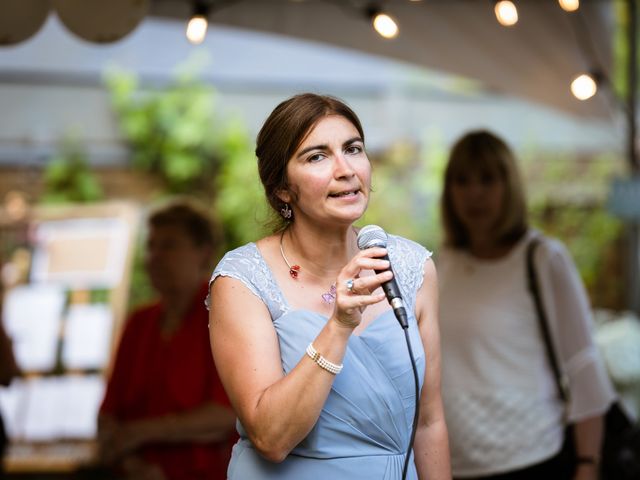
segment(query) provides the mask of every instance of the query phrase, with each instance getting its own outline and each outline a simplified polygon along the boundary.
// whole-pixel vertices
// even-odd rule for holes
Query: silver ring
[[[351,293],[355,293],[353,292],[354,284],[354,279],[347,279],[345,283],[347,290]]]

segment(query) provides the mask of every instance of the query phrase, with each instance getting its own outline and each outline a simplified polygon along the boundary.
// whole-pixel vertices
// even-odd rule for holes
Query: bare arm
[[[113,416],[101,413],[98,418],[98,441],[100,461],[104,464],[119,470],[119,474],[123,479],[148,480],[166,480],[165,475],[157,465],[150,464],[134,453],[132,452],[128,453],[124,452],[117,453],[113,446],[113,439],[121,427],[119,423]]]
[[[432,261],[427,261],[425,265],[425,274],[423,284],[417,295],[416,304],[416,310],[419,327],[425,353],[426,367],[424,383],[420,400],[420,414],[414,447],[415,460],[418,473],[420,479],[451,479],[451,474],[447,428],[445,421],[440,388],[440,347],[438,323],[438,294],[436,270]]]
[[[316,423],[333,383],[334,375],[321,368],[305,354],[289,374],[283,374],[277,336],[266,306],[238,280],[219,276],[212,285],[212,309],[210,315],[210,332],[213,355],[223,384],[243,426],[255,448],[267,459],[279,463],[306,436]],[[370,249],[356,255],[343,269],[337,279],[337,293],[334,313],[313,341],[316,350],[328,360],[337,364],[342,363],[349,337],[360,321],[361,309],[384,299],[384,295],[348,295],[344,286],[346,279],[355,277],[361,269],[388,268],[388,263],[371,257],[380,255],[380,249]],[[360,280],[371,292],[383,281],[388,280],[390,274],[383,273]]]
[[[601,446],[603,431],[603,416],[588,418],[575,423],[574,428],[574,434],[576,454],[578,462],[575,478],[582,480],[597,480],[598,476]],[[580,461],[580,459],[592,459],[593,463],[586,461]]]
[[[101,414],[98,424],[98,436],[103,457],[108,464],[126,453],[131,452],[146,444],[153,443],[201,442],[224,441],[234,430],[235,422],[235,415],[231,409],[225,406],[212,403],[206,403],[189,411],[127,422],[119,422],[110,417]]]

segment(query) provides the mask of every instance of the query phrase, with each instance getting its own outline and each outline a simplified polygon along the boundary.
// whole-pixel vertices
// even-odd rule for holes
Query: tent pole
[[[638,16],[636,0],[627,0],[627,15],[628,19],[627,34],[628,57],[627,62],[627,106],[628,128],[628,156],[631,178],[640,179],[640,161],[638,157],[637,143],[636,139],[637,135],[637,96],[638,74],[637,28]],[[629,254],[627,290],[627,304],[630,310],[640,314],[640,223],[636,220],[628,223]]]

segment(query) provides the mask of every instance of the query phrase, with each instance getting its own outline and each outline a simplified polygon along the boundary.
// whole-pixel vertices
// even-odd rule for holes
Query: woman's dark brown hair
[[[279,104],[268,117],[261,129],[257,138],[256,155],[258,159],[258,169],[268,202],[275,212],[279,213],[284,204],[277,194],[288,189],[287,165],[297,149],[318,121],[329,115],[336,115],[344,117],[354,125],[363,140],[364,134],[360,121],[355,113],[342,101],[334,97],[309,93],[304,93],[292,97]],[[279,221],[274,222],[277,230],[282,229],[286,224],[278,214]]]
[[[451,151],[445,172],[443,193],[441,200],[441,212],[445,235],[445,244],[457,248],[468,248],[470,243],[469,234],[455,211],[451,196],[451,186],[457,177],[470,173],[493,174],[503,182],[505,188],[502,212],[495,228],[495,233],[498,243],[507,245],[516,242],[525,232],[528,226],[524,189],[513,152],[504,141],[492,133],[484,130],[469,132],[456,142]]]

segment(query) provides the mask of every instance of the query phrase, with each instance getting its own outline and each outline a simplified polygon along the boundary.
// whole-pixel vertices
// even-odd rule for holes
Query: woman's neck
[[[502,258],[511,250],[512,245],[509,245],[498,242],[492,235],[475,235],[470,237],[469,251],[474,257],[482,259],[490,260]]]
[[[357,233],[354,227],[350,225],[340,228],[328,229],[321,227],[298,224],[294,222],[284,231],[282,239],[284,251],[290,263],[299,264],[307,272],[320,279],[327,277],[334,278],[343,267],[358,252],[357,241]]]
[[[200,281],[193,282],[188,285],[183,285],[179,288],[159,292],[162,301],[164,314],[163,315],[163,327],[169,330],[174,330],[191,307],[194,298],[203,283]]]

